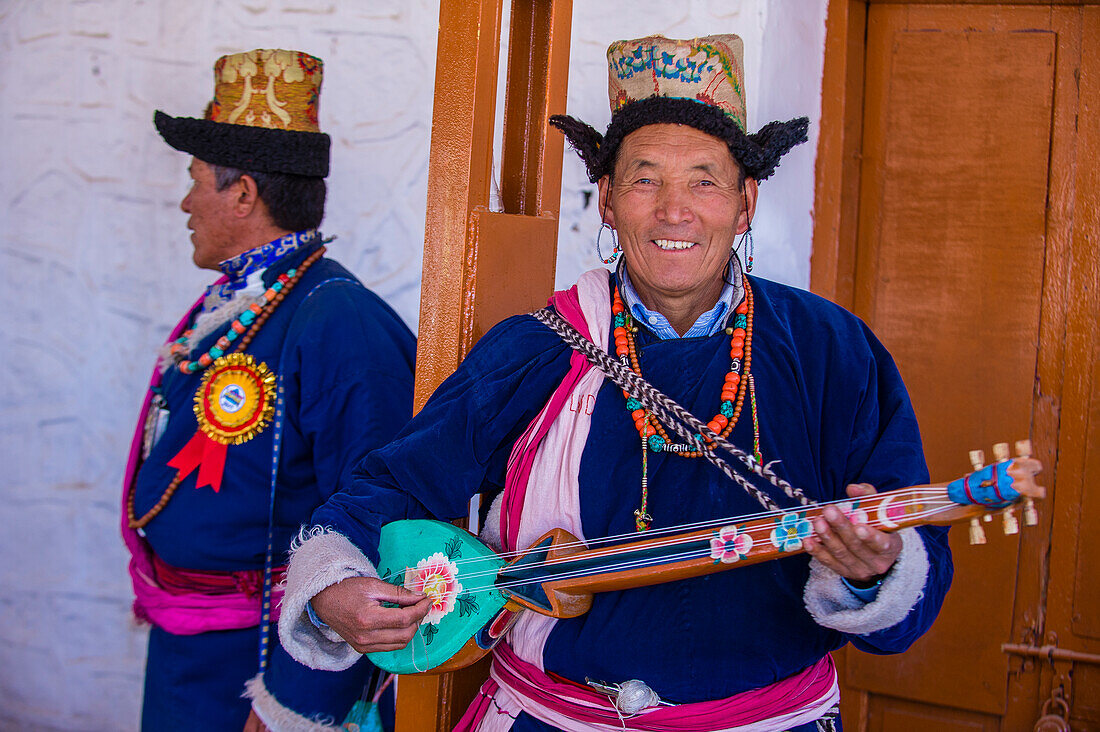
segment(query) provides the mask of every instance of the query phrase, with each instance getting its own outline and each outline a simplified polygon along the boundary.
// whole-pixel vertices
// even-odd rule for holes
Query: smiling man
[[[317,668],[344,668],[362,653],[408,648],[422,662],[453,599],[440,591],[426,597],[378,579],[379,537],[387,522],[430,514],[447,520],[464,514],[470,495],[481,490],[499,494],[485,523],[487,542],[506,551],[523,551],[550,529],[562,528],[588,543],[681,533],[692,527],[717,527],[708,556],[733,571],[596,593],[586,614],[555,620],[526,611],[494,648],[490,678],[458,729],[525,732],[601,730],[834,730],[837,726],[838,683],[830,652],[850,642],[871,653],[899,653],[930,627],[950,582],[951,562],[944,529],[923,527],[889,534],[860,523],[857,497],[928,481],[914,412],[895,365],[875,336],[852,314],[812,294],[752,276],[736,255],[740,236],[747,234],[758,196],[757,183],[771,176],[783,155],[806,138],[806,118],[774,123],[747,134],[740,38],[725,35],[685,40],[652,37],[613,43],[608,50],[611,123],[604,135],[572,117],[552,117],[580,154],[600,192],[603,245],[622,260],[614,274],[600,268],[584,274],[573,289],[555,294],[547,311],[510,318],[488,332],[397,438],[359,463],[351,484],[314,513],[315,529],[292,557],[279,633],[291,655]],[[776,525],[755,537],[739,528],[744,517],[834,500],[812,527],[799,510],[766,514]],[[738,451],[741,481],[731,480],[712,459],[717,435]],[[745,566],[734,564],[753,542],[777,547],[776,560]],[[707,427],[694,426],[635,382],[638,374]],[[457,569],[452,585],[465,582],[457,550],[441,547]],[[612,380],[587,365],[600,351]],[[592,410],[565,409],[583,399]]]
[[[203,120],[155,114],[156,128],[170,146],[190,154],[191,187],[179,206],[188,217],[195,266],[222,274],[182,319],[161,354],[134,441],[124,489],[122,532],[130,550],[136,615],[150,623],[142,728],[148,730],[323,729],[344,718],[359,696],[372,666],[365,661],[339,673],[313,671],[288,657],[274,635],[288,548],[301,523],[335,490],[342,476],[367,450],[387,442],[411,416],[414,338],[400,318],[338,263],[325,257],[325,242],[318,231],[324,214],[330,140],[316,125],[322,61],[295,51],[258,50],[222,57],[215,65],[215,95]]]

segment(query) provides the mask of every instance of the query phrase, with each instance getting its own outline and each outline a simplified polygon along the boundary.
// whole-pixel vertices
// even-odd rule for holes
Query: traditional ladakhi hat
[[[586,123],[566,115],[554,115],[549,122],[562,131],[585,163],[590,180],[595,182],[612,171],[617,149],[627,134],[647,124],[668,123],[688,125],[724,140],[748,176],[762,181],[773,173],[781,157],[796,145],[807,140],[808,118],[803,117],[785,122],[771,122],[754,134],[747,134],[742,40],[731,33],[684,40],[669,39],[661,36],[614,42],[608,47],[609,91],[612,120],[603,136]]]
[[[317,112],[324,64],[319,58],[297,51],[258,49],[221,57],[214,65],[215,93],[203,119],[170,116],[158,110],[154,116],[155,127],[169,145],[208,163],[248,171],[326,177],[329,171],[330,137],[319,130]]]

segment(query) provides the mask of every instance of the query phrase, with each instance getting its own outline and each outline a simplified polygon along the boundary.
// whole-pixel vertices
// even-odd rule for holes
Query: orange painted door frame
[[[416,410],[457,366],[478,338],[503,318],[542,307],[553,290],[563,147],[563,137],[548,126],[548,117],[565,112],[572,0],[513,0],[510,16],[507,83],[499,171],[501,211],[490,210],[494,129],[503,0],[441,0],[429,173],[415,397]],[[487,673],[484,665],[451,674],[401,677],[398,682],[397,732],[426,732],[452,729]]]

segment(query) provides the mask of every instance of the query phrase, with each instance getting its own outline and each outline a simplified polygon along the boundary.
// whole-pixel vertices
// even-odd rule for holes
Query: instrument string
[[[588,551],[582,554],[525,564],[522,569],[529,570],[552,567],[556,570],[554,574],[518,580],[514,584],[523,585],[547,580],[595,574],[611,569],[618,571],[640,566],[649,566],[709,555],[710,551],[708,547],[689,550],[685,552],[663,553],[641,559],[582,568],[577,575],[569,574],[568,564],[579,562],[587,562],[605,557],[613,560],[624,552],[621,547],[608,547],[602,551],[598,550]],[[673,536],[664,541],[653,542],[640,550],[648,552],[708,540],[701,536],[686,538],[682,536]],[[754,546],[758,541],[767,541],[776,526],[772,524],[743,527],[741,533],[753,539]],[[946,501],[942,505],[929,507],[923,511],[906,514],[905,520],[921,520],[958,506],[954,502]],[[469,580],[487,576],[494,576],[506,571],[507,567],[492,566],[483,570],[461,573],[461,580]],[[915,505],[928,504],[927,495],[918,498],[892,502],[890,507],[902,509]],[[575,547],[588,548],[591,544],[606,543],[606,540],[596,540],[587,545],[583,542],[569,542],[552,548]],[[709,521],[687,526],[721,526],[730,524],[732,520]],[[457,560],[455,565],[489,561],[489,556],[467,560]],[[645,539],[657,532],[647,532],[643,535],[634,533],[623,535],[637,540],[641,536]],[[869,525],[881,527],[875,520],[873,508],[869,513]],[[684,527],[670,527],[661,533],[679,532]],[[797,510],[784,512],[768,512],[777,515],[785,513],[803,513]],[[508,587],[512,583],[500,583],[495,587]],[[737,524],[747,517],[737,517]],[[516,552],[508,554],[522,555],[527,552]],[[811,536],[816,535],[811,524]],[[402,578],[406,570],[400,570]],[[392,577],[396,573],[390,573],[386,577]]]
[[[557,550],[578,548],[588,549],[629,540],[639,541],[655,537],[672,535],[771,518],[810,511],[816,515],[827,506],[856,503],[864,499],[845,498],[817,504],[809,509],[805,507],[774,510],[676,525],[640,533],[634,531],[587,540],[580,540],[555,544],[553,548]],[[925,486],[900,489],[877,495],[884,496],[910,498],[904,501],[894,500],[891,505],[899,507],[904,507],[934,500],[932,496],[940,492],[946,498],[946,489]],[[497,553],[496,558],[510,560],[521,557],[531,551],[529,547],[524,549]],[[468,563],[485,561],[484,557],[476,557],[468,559],[453,560],[458,567]],[[873,513],[877,507],[871,507],[868,512]],[[950,501],[951,506],[957,505]]]
[[[646,557],[601,567],[580,568],[570,571],[508,581],[481,588],[463,589],[456,597],[464,595],[470,596],[498,590],[502,590],[550,581],[559,581],[584,577],[602,573],[604,571],[619,571],[643,568],[664,564],[673,560],[684,561],[709,556],[709,548],[699,548],[659,557]],[[788,553],[787,556],[794,556],[802,551]],[[944,509],[937,511],[929,511],[927,515],[932,515]],[[728,567],[733,568],[736,563],[731,563]]]

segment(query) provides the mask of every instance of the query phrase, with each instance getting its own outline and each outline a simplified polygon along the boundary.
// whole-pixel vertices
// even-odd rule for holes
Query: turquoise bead
[[[634,398],[628,398],[626,402],[626,407],[628,411],[632,412],[643,408],[642,403],[638,400]]]
[[[625,327],[625,320],[624,315],[620,313],[614,316],[614,327]]]
[[[231,342],[236,340],[239,334],[235,330],[231,329],[226,333],[227,340]]]
[[[649,448],[654,452],[659,452],[663,451],[665,444],[664,438],[659,435],[651,435],[648,440]]]
[[[282,290],[284,285],[280,282],[276,281],[276,282],[272,284],[271,289],[276,292],[278,292]]]
[[[244,312],[240,315],[238,319],[242,325],[248,326],[255,320],[255,314],[249,310]]]
[[[734,327],[737,328],[738,327],[743,329],[747,328],[747,316],[743,314],[737,314],[734,319]]]
[[[722,401],[720,408],[720,413],[728,419],[733,417],[734,411],[734,405],[732,401]]]
[[[297,274],[297,270],[296,268],[292,268],[285,273],[289,277],[287,278],[292,278]]]
[[[188,367],[187,367],[190,372],[194,372],[199,370],[200,366],[197,361],[193,361],[188,363]]]
[[[214,359],[218,358],[224,354],[223,350],[215,346],[210,349],[209,354]]]

